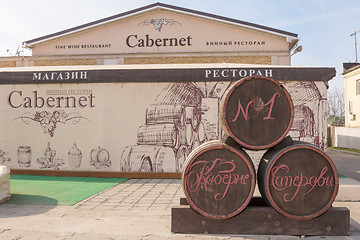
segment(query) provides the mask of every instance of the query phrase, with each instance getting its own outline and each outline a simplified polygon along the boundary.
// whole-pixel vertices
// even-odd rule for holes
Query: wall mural
[[[31,121],[38,122],[41,126],[43,129],[44,133],[48,133],[52,138],[56,129],[57,123],[60,123],[65,124],[70,121],[73,124],[77,124],[81,119],[85,119],[86,118],[82,117],[77,113],[71,113],[67,114],[64,110],[56,110],[52,112],[48,111],[38,111],[34,113],[36,114],[28,113],[24,113],[24,115],[16,119],[20,119],[26,124],[30,124]]]
[[[187,155],[196,147],[203,143],[206,139],[206,136],[198,136],[205,133],[203,131],[199,133],[201,118],[201,105],[202,93],[193,83],[170,83],[167,87],[162,90],[156,98],[154,102],[147,107],[145,114],[145,124],[139,127],[137,135],[137,146],[129,146],[130,150],[125,148],[122,158],[122,171],[155,171],[160,172],[175,167],[175,171],[180,171]],[[167,160],[171,159],[170,163],[175,161],[175,166],[164,167],[164,159],[165,155]],[[150,153],[154,151],[157,153]],[[166,153],[173,151],[173,153]]]
[[[13,169],[37,169],[87,171],[161,172],[180,172],[187,156],[198,146],[204,142],[221,138],[223,134],[219,119],[219,106],[221,98],[231,84],[230,82],[174,82],[170,83],[140,83],[78,84],[68,84],[57,91],[60,85],[53,84],[45,85],[37,85],[36,96],[31,99],[32,86],[18,85],[23,91],[14,91],[14,86],[2,86],[0,92],[9,102],[1,105],[7,106],[6,113],[1,117],[3,135],[0,139],[0,163],[8,166]],[[294,102],[294,121],[289,133],[294,139],[312,143],[322,149],[326,148],[326,123],[324,119],[326,108],[326,89],[317,87],[324,82],[281,82],[289,92]],[[256,166],[264,151],[247,151]],[[42,102],[43,107],[36,107],[37,102]]]
[[[69,151],[68,154],[68,158],[70,167],[75,168],[79,168],[81,165],[82,158],[82,154],[81,150],[77,148],[77,144],[75,142],[72,147]]]
[[[19,146],[18,149],[17,153],[18,159],[17,157],[19,166],[24,167],[30,167],[31,163],[31,147],[29,146]]]
[[[96,168],[97,169],[102,169],[111,167],[110,155],[108,151],[107,150],[102,148],[99,146],[96,148],[92,149],[91,153],[90,154],[90,166],[92,166]]]
[[[138,134],[138,145],[134,146],[129,146],[124,150],[122,158],[122,171],[151,171],[160,172],[164,171],[163,166],[163,159],[158,158],[159,154],[155,154],[148,150],[150,146],[156,146],[160,149],[169,147],[173,150],[174,154],[168,154],[169,163],[175,161],[175,171],[180,172],[188,154],[203,142],[221,138],[223,134],[218,119],[219,106],[222,95],[231,83],[217,82],[214,83],[171,83],[164,89],[160,93],[153,104],[149,106],[146,112],[146,120],[145,125],[139,127]],[[320,92],[314,82],[283,82],[284,87],[289,91],[294,103],[294,120],[291,128],[289,134],[293,139],[308,142],[313,144],[324,150],[326,142],[326,136],[322,132],[326,130],[320,128],[322,119],[313,113],[324,114],[322,110],[321,105],[325,103],[321,96]],[[254,151],[246,150],[252,158],[257,168],[261,157],[265,151]],[[206,114],[209,110],[212,114]],[[147,169],[142,169],[143,165]]]
[[[0,164],[5,164],[3,163],[11,161],[11,158],[7,157],[8,153],[0,149]]]
[[[48,142],[47,145],[46,149],[44,149],[43,154],[41,157],[37,158],[37,163],[39,164],[40,168],[40,169],[47,168],[54,168],[52,169],[57,170],[61,169],[59,167],[63,165],[64,165],[64,163],[63,159],[57,158],[55,158],[56,154],[56,150],[53,150],[50,146],[50,142]]]
[[[326,148],[326,143],[327,143],[325,134],[326,128],[324,125],[324,119],[318,116],[326,116],[326,99],[323,98],[321,93],[319,89],[314,82],[285,82],[284,85],[290,93],[294,103],[294,119],[293,124],[290,130],[290,135],[293,139],[308,142],[313,144],[323,150]]]

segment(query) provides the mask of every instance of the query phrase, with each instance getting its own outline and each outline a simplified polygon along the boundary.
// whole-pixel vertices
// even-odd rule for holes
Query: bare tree
[[[339,90],[340,89],[335,88],[334,90],[328,92],[327,103],[327,112],[328,122],[329,122],[333,125],[343,125],[344,123],[345,108],[344,97],[344,93]]]

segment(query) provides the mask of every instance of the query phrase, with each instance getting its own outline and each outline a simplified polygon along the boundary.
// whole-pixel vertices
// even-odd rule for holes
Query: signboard
[[[115,19],[109,22],[99,20],[98,24],[92,23],[85,24],[81,26],[59,32],[25,42],[27,46],[34,46],[33,50],[33,56],[40,55],[60,55],[87,54],[142,53],[199,52],[207,52],[272,51],[279,51],[281,52],[289,50],[289,39],[297,38],[296,35],[264,27],[257,25],[257,29],[253,31],[254,26],[248,26],[243,24],[239,24],[236,20],[224,22],[223,19],[216,20],[209,18],[180,13],[174,11],[161,10],[157,11],[151,11],[145,14]],[[203,29],[211,29],[211,31],[203,31]]]
[[[79,69],[75,71],[73,67],[68,70],[42,69],[6,71],[0,72],[0,103],[1,109],[0,126],[0,162],[12,169],[86,171],[131,172],[180,172],[186,157],[191,151],[204,142],[221,138],[223,133],[219,125],[219,107],[220,99],[235,79],[240,79],[239,72],[271,74],[275,80],[279,80],[290,93],[294,102],[295,118],[290,134],[295,139],[311,142],[323,149],[326,145],[326,123],[325,119],[326,101],[326,88],[324,82],[331,78],[334,69],[316,68],[299,69],[293,68],[242,68],[206,69],[193,68],[183,69],[179,68],[153,69]]]

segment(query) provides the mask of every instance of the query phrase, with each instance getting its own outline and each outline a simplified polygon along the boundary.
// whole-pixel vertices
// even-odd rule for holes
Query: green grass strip
[[[10,187],[11,199],[6,203],[15,204],[46,205],[62,205],[71,206],[89,197],[109,188],[114,186],[127,180],[127,178],[103,178],[81,177],[66,177],[46,176],[24,175],[11,175],[10,180]]]
[[[348,177],[342,174],[338,173],[338,177],[341,178],[346,178]]]
[[[330,147],[330,146],[327,148],[332,149],[339,150],[352,152],[359,153],[360,153],[360,149],[345,148],[339,147]]]

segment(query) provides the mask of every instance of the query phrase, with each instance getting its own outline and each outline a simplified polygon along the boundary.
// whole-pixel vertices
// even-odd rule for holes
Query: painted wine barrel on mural
[[[338,192],[339,182],[336,167],[330,158],[322,151],[313,145],[303,142],[294,142],[293,144],[284,148],[276,150],[273,148],[269,149],[263,156],[260,162],[258,170],[258,184],[260,192],[264,199],[274,208],[283,215],[293,219],[311,219],[321,215],[331,206]]]
[[[249,156],[241,149],[237,149],[219,141],[210,141],[196,148],[188,157],[184,165],[182,176],[182,186],[189,204],[194,210],[203,215],[215,219],[224,219],[232,217],[241,212],[249,203],[254,193],[256,174],[254,166]]]
[[[276,81],[270,78],[259,76],[252,76],[238,81],[231,86],[224,95],[221,101],[220,116],[221,123],[224,130],[229,135],[245,148],[256,150],[267,149],[275,145],[285,138],[290,129],[293,118],[293,103],[289,93],[283,86]]]

